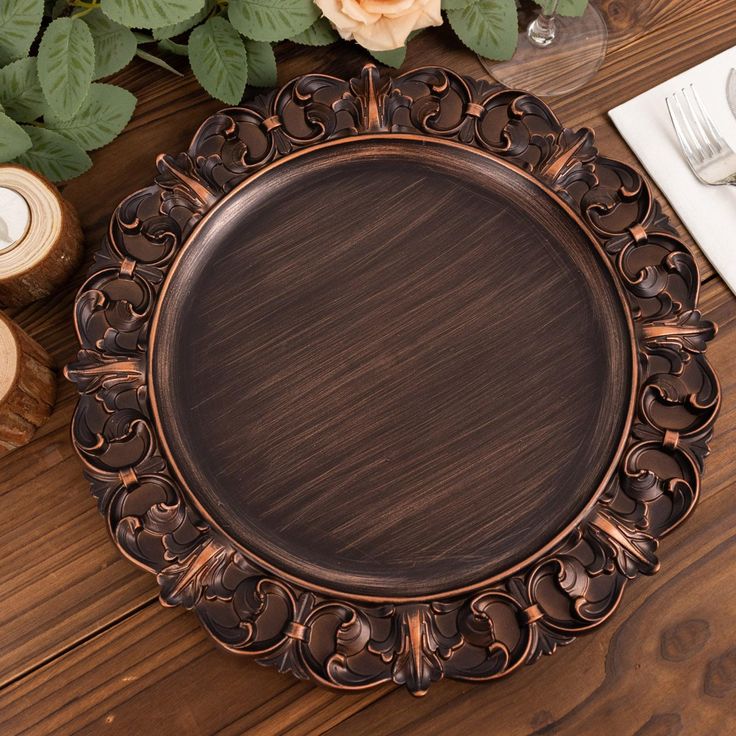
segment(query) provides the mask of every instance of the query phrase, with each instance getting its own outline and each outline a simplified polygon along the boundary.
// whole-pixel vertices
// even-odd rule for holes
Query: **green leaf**
[[[123,88],[109,84],[96,83],[91,86],[89,94],[82,107],[73,118],[66,120],[61,119],[51,113],[47,114],[45,118],[46,127],[57,132],[76,143],[86,151],[97,149],[109,143],[121,133],[131,118],[136,104],[135,96]]]
[[[188,48],[187,44],[181,44],[168,39],[163,39],[156,44],[161,51],[171,53],[182,56],[188,56]]]
[[[339,35],[325,17],[322,17],[304,31],[290,38],[291,41],[298,44],[312,46],[323,46],[331,44],[339,40]]]
[[[22,58],[28,54],[32,43],[40,29],[44,8],[43,0],[0,0],[0,65],[4,65],[15,59]]]
[[[31,147],[32,143],[31,139],[24,129],[9,117],[4,112],[0,112],[0,162],[6,162],[14,159],[26,151]]]
[[[32,140],[32,147],[17,158],[17,162],[40,173],[53,181],[61,181],[73,178],[83,173],[91,167],[92,162],[88,155],[74,142],[54,131],[34,126],[22,126]]]
[[[137,44],[133,32],[124,26],[111,20],[97,9],[82,18],[89,28],[93,38],[95,53],[95,63],[94,78],[97,79],[111,75],[126,66],[132,59],[135,54]]]
[[[46,102],[37,75],[37,59],[33,57],[28,57],[16,61],[0,69],[0,104],[11,118],[19,122],[30,122],[43,115],[46,109]]]
[[[399,68],[403,63],[405,59],[407,50],[405,46],[389,51],[369,51],[372,57],[384,65],[395,68]]]
[[[173,67],[164,60],[142,49],[138,49],[136,52],[136,56],[148,62],[156,65],[178,76],[184,76],[182,73]]]
[[[452,10],[461,9],[467,7],[474,0],[441,0],[441,8],[444,10]]]
[[[214,17],[193,30],[189,38],[189,55],[191,68],[199,82],[210,95],[228,104],[237,105],[243,96],[248,76],[247,53],[241,37],[232,25],[222,17]]]
[[[247,66],[248,72],[247,77],[250,84],[257,87],[274,87],[277,83],[277,68],[275,56],[271,46],[269,43],[246,40],[245,45],[247,53]]]
[[[57,18],[47,27],[40,44],[38,55],[38,75],[44,94],[49,105],[60,117],[72,117],[80,107],[88,92],[94,72],[95,62],[95,55],[93,39],[88,26],[82,21],[69,18]]]
[[[181,34],[197,25],[204,20],[211,9],[212,5],[211,0],[207,0],[204,6],[196,13],[192,16],[180,22],[156,28],[153,32],[153,38],[156,40],[170,39]]]
[[[557,12],[559,15],[575,17],[581,16],[585,11],[588,4],[588,0],[560,0],[555,10],[554,4],[554,0],[543,0],[539,3],[545,13]]]
[[[191,18],[203,8],[205,0],[101,0],[101,9],[110,19],[129,27],[154,28],[160,28],[185,21]]]
[[[246,37],[256,41],[273,42],[280,41],[303,32],[315,22],[321,13],[312,0],[230,0],[228,7],[228,16],[234,27]]]
[[[465,8],[446,11],[450,25],[463,43],[480,56],[497,60],[508,59],[514,54],[518,38],[518,20],[515,0],[477,0]]]

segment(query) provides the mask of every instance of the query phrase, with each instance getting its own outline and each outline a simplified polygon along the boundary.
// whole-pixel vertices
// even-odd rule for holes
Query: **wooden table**
[[[122,558],[108,538],[69,440],[69,424],[76,397],[73,387],[59,377],[59,399],[52,418],[29,446],[0,460],[0,733],[151,734],[383,734],[392,733],[603,734],[653,736],[736,734],[736,508],[733,477],[736,469],[736,301],[684,231],[685,240],[697,255],[703,281],[700,306],[721,328],[708,353],[722,383],[724,401],[698,507],[689,522],[666,539],[661,548],[662,571],[653,578],[635,581],[612,620],[595,633],[507,679],[485,687],[448,681],[433,687],[426,698],[414,701],[405,690],[387,687],[352,696],[333,693],[217,650],[189,612],[159,606],[155,581]],[[606,110],[736,43],[733,0],[604,0],[613,34],[604,67],[585,90],[554,101],[554,108],[566,125],[595,127],[600,149],[617,159],[637,163],[606,117]],[[63,193],[78,207],[91,252],[102,238],[110,214],[121,197],[152,180],[156,153],[183,151],[199,122],[218,108],[188,76],[183,80],[138,60],[113,80],[135,92],[139,101],[135,116],[122,137],[93,155],[94,169],[66,186]],[[77,350],[70,309],[82,275],[52,299],[9,313],[64,365]],[[357,72],[367,56],[346,43],[320,50],[283,45],[278,52],[280,81],[311,70],[346,75]],[[404,68],[437,63],[480,77],[484,72],[474,56],[462,48],[447,29],[428,31],[412,44]]]

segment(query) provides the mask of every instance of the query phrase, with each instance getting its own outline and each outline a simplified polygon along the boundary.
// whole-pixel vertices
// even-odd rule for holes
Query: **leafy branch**
[[[181,75],[164,57],[186,57],[197,80],[211,96],[229,105],[238,105],[248,84],[259,87],[273,87],[277,81],[276,59],[271,44],[287,40],[306,46],[324,46],[340,40],[337,32],[312,0],[0,0],[0,162],[17,161],[56,181],[71,179],[92,166],[88,152],[106,145],[122,132],[133,114],[137,99],[124,88],[99,81],[125,68],[135,56]],[[446,17],[459,39],[472,50],[488,58],[508,59],[515,50],[518,28],[516,0],[440,0]],[[584,11],[588,0],[537,0],[543,9],[576,16]],[[379,62],[396,68],[404,62],[405,47],[386,52],[369,51]]]

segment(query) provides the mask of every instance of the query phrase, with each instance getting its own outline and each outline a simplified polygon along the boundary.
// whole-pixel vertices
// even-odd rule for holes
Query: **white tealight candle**
[[[7,252],[16,246],[25,236],[29,230],[31,219],[31,211],[25,198],[16,191],[7,187],[0,186],[0,254]]]

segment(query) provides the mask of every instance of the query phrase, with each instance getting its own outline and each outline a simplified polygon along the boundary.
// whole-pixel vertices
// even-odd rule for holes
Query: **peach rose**
[[[404,46],[409,35],[414,30],[442,24],[441,7],[441,0],[315,0],[316,5],[321,9],[324,15],[334,26],[343,39],[356,41],[365,48],[372,51],[389,51]]]

